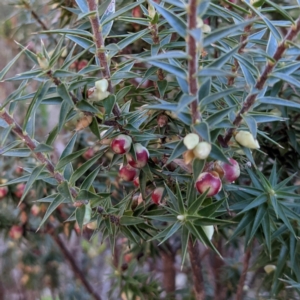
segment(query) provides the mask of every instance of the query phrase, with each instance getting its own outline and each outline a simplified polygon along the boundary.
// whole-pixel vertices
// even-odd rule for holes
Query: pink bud
[[[16,240],[21,238],[23,234],[23,230],[22,226],[17,225],[13,225],[10,229],[9,231],[9,235],[11,239],[15,239]]]
[[[218,194],[222,187],[222,183],[217,172],[211,171],[213,172],[205,172],[201,173],[197,179],[195,184],[196,188],[200,194],[203,194],[208,188],[209,190],[207,196],[207,197],[211,197],[217,194]]]
[[[133,182],[133,183],[135,187],[139,187],[139,177],[136,177]]]
[[[133,181],[134,179],[137,175],[137,170],[133,168],[129,165],[125,165],[127,166],[122,166],[119,171],[119,173],[118,173],[120,178],[125,181]]]
[[[19,183],[18,185],[17,183],[16,189],[14,193],[17,198],[21,198],[23,195],[25,188],[25,184],[23,183]]]
[[[147,164],[149,157],[149,153],[146,147],[143,146],[139,143],[135,143],[137,144],[134,144],[134,148],[136,155],[137,160],[134,160],[134,159],[131,154],[127,154],[127,160],[130,165],[135,168],[143,168]]]
[[[225,163],[226,162],[217,161],[214,166],[214,169],[220,176],[225,182],[230,183],[234,182],[240,175],[240,169],[239,165],[237,161],[231,158],[228,159],[232,165]]]
[[[168,119],[167,115],[161,114],[159,115],[158,115],[157,119],[157,123],[159,127],[163,127],[167,125],[168,123]]]
[[[120,134],[120,135],[113,139],[111,143],[111,148],[115,153],[120,154],[124,154],[128,152],[131,146],[132,142],[132,141],[131,137],[126,135]]]
[[[151,196],[153,202],[158,205],[159,204],[161,203],[162,197],[164,192],[164,188],[163,187],[160,187],[156,188],[153,192]]]
[[[3,199],[8,193],[8,189],[5,185],[5,187],[0,187],[0,199]]]

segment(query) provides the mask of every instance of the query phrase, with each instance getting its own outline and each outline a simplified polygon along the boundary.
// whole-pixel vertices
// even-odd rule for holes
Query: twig
[[[32,152],[39,161],[46,166],[47,170],[49,171],[53,178],[57,179],[56,180],[59,184],[64,183],[65,179],[61,173],[55,171],[55,167],[51,160],[47,158],[44,154],[40,152],[36,152],[35,149],[37,147],[37,143],[31,139],[29,135],[26,133],[24,133],[20,125],[4,110],[1,111],[0,112],[0,118],[2,118],[8,125],[12,125],[13,126],[12,130],[20,139],[24,141],[26,145]],[[74,188],[70,188],[70,192],[75,199],[77,196],[77,192]]]
[[[152,39],[154,44],[157,45],[160,43],[160,39],[158,33],[158,28],[157,24],[151,24],[151,22],[149,27],[151,31]],[[157,72],[158,80],[160,81],[164,80],[164,76],[163,72],[161,68],[158,68]]]
[[[22,1],[22,2],[26,9],[30,12],[32,16],[41,26],[44,31],[48,31],[49,30],[45,23],[42,21],[38,15],[32,8],[27,1]],[[56,39],[52,36],[51,37],[55,43],[57,43]]]
[[[252,26],[252,24],[248,24],[244,29],[244,34],[241,35],[240,39],[240,43],[241,47],[238,50],[238,54],[242,54],[247,44],[246,41],[249,34],[251,30]],[[234,59],[234,63],[232,67],[232,73],[236,73],[238,71],[239,67],[239,63],[237,59],[235,57]],[[236,77],[234,76],[230,76],[228,79],[228,85],[231,86],[233,85]],[[252,13],[248,15],[247,15],[245,19],[246,20],[251,18],[252,17]]]
[[[268,61],[263,72],[256,82],[255,87],[255,92],[248,95],[241,109],[236,116],[233,122],[234,128],[230,128],[226,133],[223,140],[222,145],[227,145],[229,141],[233,135],[237,127],[241,124],[242,120],[242,115],[248,112],[254,103],[258,94],[258,91],[262,90],[267,80],[269,75],[273,70],[276,64],[281,58],[288,46],[288,41],[292,41],[297,35],[300,30],[300,18],[298,18],[295,25],[292,25],[289,31],[283,40],[278,46],[273,57],[273,61]]]
[[[243,264],[243,268],[241,276],[239,282],[236,296],[236,300],[242,300],[243,296],[243,289],[245,281],[249,266],[249,262],[251,257],[251,252],[249,248],[245,254]]]
[[[60,249],[66,259],[69,263],[74,273],[80,280],[86,289],[92,297],[96,300],[101,300],[101,298],[98,294],[93,288],[89,282],[86,278],[82,271],[78,266],[73,256],[69,251],[61,237],[59,235],[57,236],[52,235],[53,238],[56,243]]]
[[[109,84],[108,87],[108,91],[113,94],[113,87],[112,87],[110,71],[108,62],[105,53],[104,38],[103,40],[102,30],[99,22],[99,18],[97,4],[95,0],[87,0],[87,3],[90,11],[95,13],[90,16],[89,17],[94,37],[94,39],[96,47],[96,54],[99,60],[100,64],[103,69],[102,71],[103,77],[107,79]],[[120,112],[119,108],[117,104],[115,104],[113,108],[113,112],[116,117],[120,117]]]
[[[50,70],[45,74],[47,74],[49,78],[53,81],[56,86],[58,86],[62,83],[61,80],[56,77],[53,76],[53,74],[52,70]],[[79,100],[72,92],[69,92],[70,97],[71,97],[74,104],[75,104],[80,101]]]
[[[200,253],[198,244],[197,240],[194,245],[192,238],[190,236],[188,243],[188,249],[191,265],[193,276],[194,288],[195,296],[196,300],[203,300],[205,299],[205,295],[204,282],[201,269],[201,264]]]
[[[198,70],[197,41],[190,33],[187,38],[187,50],[189,56],[188,63],[188,77],[189,91],[190,95],[194,96],[197,98],[191,103],[192,123],[195,124],[201,121],[201,117],[200,112],[198,106],[199,101],[198,96],[198,91],[197,70]],[[188,8],[188,31],[190,32],[197,27],[197,6],[198,0],[190,0]]]

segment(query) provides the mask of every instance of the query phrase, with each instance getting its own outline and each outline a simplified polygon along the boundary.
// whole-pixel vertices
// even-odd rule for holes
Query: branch
[[[90,16],[89,17],[94,37],[94,39],[96,47],[96,54],[99,60],[101,67],[103,68],[102,73],[103,77],[107,79],[109,84],[108,87],[108,91],[113,94],[113,89],[112,84],[110,78],[111,78],[109,66],[106,56],[105,51],[104,39],[103,38],[101,26],[99,22],[98,8],[96,0],[87,0],[87,3],[90,11],[95,13]],[[115,104],[113,108],[113,112],[116,117],[120,117],[120,111],[117,104]]]
[[[188,243],[188,249],[191,265],[193,275],[194,289],[196,300],[203,300],[205,299],[205,295],[204,282],[201,269],[201,260],[199,248],[197,240],[194,245],[194,243],[191,237],[190,236]]]
[[[195,124],[201,121],[201,117],[200,112],[198,108],[198,101],[199,103],[198,94],[198,90],[197,73],[198,67],[197,42],[193,36],[190,33],[187,38],[187,47],[189,59],[188,60],[188,77],[189,91],[190,95],[194,96],[197,98],[191,103],[192,123]],[[188,10],[188,31],[190,32],[197,27],[197,6],[198,0],[190,0]]]
[[[250,33],[252,26],[252,24],[248,24],[244,29],[244,34],[241,35],[240,40],[240,44],[241,46],[238,51],[238,54],[242,54],[247,44],[246,42],[247,38]],[[234,64],[232,67],[232,73],[236,73],[238,71],[239,67],[239,63],[237,59],[235,57],[234,59]],[[235,76],[232,76],[228,78],[228,85],[231,86],[233,85],[235,80]],[[250,19],[252,16],[252,11],[250,14],[246,16],[245,20]]]
[[[46,73],[47,75],[53,82],[56,86],[58,86],[62,83],[61,80],[56,77],[53,76],[53,74],[52,70],[50,70]],[[69,92],[69,94],[74,104],[77,104],[75,103],[79,102],[79,100],[72,92]]]
[[[91,296],[96,300],[101,300],[101,298],[98,294],[93,288],[89,282],[86,278],[82,271],[78,266],[73,256],[69,251],[62,239],[59,235],[57,236],[53,236],[52,234],[52,237],[60,249],[66,259],[69,263],[74,273],[80,280],[84,286]]]
[[[13,125],[12,129],[13,133],[17,135],[21,140],[23,140],[27,147],[30,149],[37,159],[39,161],[46,166],[47,170],[49,171],[53,178],[57,179],[56,180],[59,184],[64,183],[65,179],[61,173],[55,171],[55,167],[51,160],[46,157],[43,153],[39,152],[35,152],[35,148],[37,147],[37,143],[31,139],[31,138],[27,133],[23,132],[23,130],[19,124],[4,110],[3,110],[1,111],[0,112],[0,118],[1,118],[9,125]],[[70,192],[75,199],[77,196],[77,192],[74,188],[70,188]]]
[[[245,254],[243,264],[243,268],[241,276],[239,282],[236,296],[236,300],[242,300],[243,296],[243,289],[245,281],[249,266],[250,256],[251,258],[251,252],[249,248]]]
[[[256,92],[249,94],[244,102],[243,106],[236,116],[233,125],[235,125],[235,128],[231,128],[227,131],[223,140],[222,145],[227,145],[229,141],[233,135],[237,127],[241,124],[242,120],[242,115],[248,112],[249,110],[255,102],[258,94],[258,91],[262,90],[270,74],[273,70],[277,62],[281,59],[283,54],[288,46],[288,41],[292,41],[297,35],[300,30],[300,18],[298,18],[295,25],[292,25],[289,31],[283,40],[278,46],[273,57],[274,62],[272,61],[268,61],[263,72],[256,82],[255,87]]]

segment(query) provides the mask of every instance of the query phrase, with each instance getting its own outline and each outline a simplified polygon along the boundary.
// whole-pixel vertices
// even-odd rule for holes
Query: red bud
[[[153,202],[158,205],[159,204],[161,203],[162,197],[164,192],[164,188],[163,187],[160,187],[156,188],[153,192],[151,196]]]
[[[207,196],[207,197],[211,197],[217,194],[218,194],[222,187],[222,183],[220,178],[219,177],[218,173],[217,173],[213,171],[211,172],[205,172],[201,173],[197,179],[195,184],[196,188],[200,194],[203,194],[208,188],[209,190]]]
[[[239,165],[237,161],[231,158],[227,159],[230,161],[231,165],[224,162],[218,161],[215,164],[215,170],[225,182],[230,183],[234,182],[240,175],[240,169]],[[218,170],[222,171],[221,172],[221,175],[220,173]]]
[[[139,143],[135,143],[137,144],[134,144],[134,148],[136,155],[137,160],[134,160],[134,159],[131,154],[127,154],[127,160],[130,165],[135,168],[143,168],[147,164],[149,157],[149,153],[146,147],[143,146]]]
[[[134,179],[137,175],[137,171],[136,169],[131,167],[130,165],[125,165],[127,166],[122,166],[119,171],[119,176],[122,180],[127,181],[133,181]]]
[[[131,146],[132,142],[132,141],[131,137],[126,135],[120,134],[120,135],[113,139],[111,143],[111,148],[115,153],[120,154],[124,154],[128,152]]]

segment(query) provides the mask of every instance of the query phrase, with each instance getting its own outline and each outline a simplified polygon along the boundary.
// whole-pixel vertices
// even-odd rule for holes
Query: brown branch
[[[43,153],[39,152],[35,152],[36,146],[37,148],[37,143],[31,139],[29,135],[28,134],[23,132],[23,130],[19,124],[4,110],[1,111],[0,112],[0,118],[2,118],[8,125],[12,125],[13,126],[12,130],[14,134],[15,134],[22,140],[23,140],[26,145],[32,152],[37,159],[39,161],[46,166],[47,170],[49,171],[53,178],[57,179],[56,180],[59,184],[64,183],[65,179],[61,173],[55,171],[55,167],[51,160],[48,159]],[[70,188],[70,192],[75,199],[77,196],[77,192],[74,188]]]
[[[109,84],[108,87],[108,91],[113,94],[113,87],[112,87],[110,71],[108,62],[105,53],[105,48],[104,41],[102,33],[102,30],[99,21],[98,9],[96,0],[87,0],[87,3],[90,11],[95,13],[89,17],[94,37],[94,39],[96,47],[96,54],[99,60],[101,67],[103,68],[102,73],[103,77],[107,79]],[[113,112],[116,117],[120,117],[120,112],[119,108],[117,104],[115,104],[113,108]]]
[[[298,18],[295,25],[292,25],[289,31],[283,40],[278,46],[273,57],[273,61],[268,61],[263,72],[256,82],[255,87],[256,92],[249,94],[246,99],[241,109],[236,116],[233,124],[235,127],[228,130],[225,135],[222,144],[223,146],[228,144],[229,141],[233,135],[237,127],[241,124],[242,120],[242,115],[248,112],[254,103],[258,94],[257,90],[258,91],[262,90],[267,80],[269,75],[273,70],[276,64],[281,58],[288,46],[288,41],[292,41],[297,35],[300,30],[300,18]]]
[[[175,256],[176,250],[172,248],[171,243],[167,242],[162,246],[158,247],[159,250],[161,255],[162,261],[163,281],[163,285],[164,289],[168,296],[168,299],[173,299],[175,296],[176,285],[175,282],[176,275],[175,260]]]
[[[23,4],[28,11],[30,11],[30,12],[33,17],[41,26],[45,31],[49,29],[48,28],[45,24],[40,18],[34,10],[32,9],[27,1],[22,1]]]
[[[245,281],[249,266],[249,262],[251,257],[251,254],[250,247],[245,254],[244,256],[243,267],[242,273],[239,282],[236,296],[236,300],[242,300],[243,296],[243,289],[245,282]]]
[[[80,280],[86,289],[92,297],[96,300],[101,300],[101,298],[98,294],[94,289],[86,278],[85,274],[83,274],[82,270],[78,267],[77,263],[74,258],[72,254],[65,245],[63,240],[59,235],[57,236],[52,235],[53,238],[56,243],[60,249],[66,259],[70,265],[74,273]]]
[[[188,77],[189,91],[190,95],[194,96],[197,98],[191,103],[192,123],[195,124],[201,121],[201,117],[200,112],[198,106],[199,99],[198,98],[198,86],[197,73],[198,67],[197,42],[195,38],[190,34],[189,34],[187,38],[187,51],[189,56],[188,63]],[[188,31],[190,32],[197,27],[197,6],[198,0],[190,0],[188,8]]]
[[[252,26],[252,24],[248,24],[244,29],[244,34],[241,35],[240,40],[240,44],[241,46],[238,51],[238,54],[242,54],[247,44],[246,41],[250,33]],[[235,57],[234,59],[234,63],[232,67],[232,73],[234,73],[234,74],[238,71],[239,67],[239,63],[237,59]],[[233,85],[236,77],[234,76],[230,76],[228,79],[228,85],[231,86]],[[246,20],[251,18],[252,17],[252,13],[248,15],[247,15],[245,19]]]
[[[196,300],[204,300],[205,298],[204,280],[203,279],[201,262],[200,255],[199,246],[197,240],[194,245],[194,243],[191,237],[190,236],[188,243],[188,249],[190,260],[193,276],[194,288],[195,296]]]

